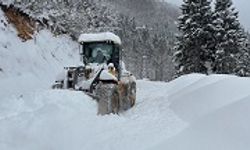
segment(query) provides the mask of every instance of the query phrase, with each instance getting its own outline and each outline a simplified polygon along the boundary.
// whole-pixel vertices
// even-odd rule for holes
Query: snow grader
[[[84,92],[96,100],[98,104],[98,114],[103,115],[112,113],[117,114],[127,110],[134,106],[136,98],[136,79],[130,72],[126,70],[122,58],[121,42],[120,38],[116,35],[110,32],[105,33],[85,34],[81,34],[78,40],[80,44],[80,56],[82,64],[77,66],[73,66],[65,67],[63,73],[58,76],[52,88],[57,89],[68,89],[80,91]]]

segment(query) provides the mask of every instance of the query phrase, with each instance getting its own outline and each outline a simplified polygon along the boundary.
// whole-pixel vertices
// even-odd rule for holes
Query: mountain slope
[[[2,98],[6,96],[9,96],[17,91],[24,91],[27,89],[36,89],[36,87],[46,87],[50,86],[53,82],[57,73],[62,70],[64,66],[71,64],[79,64],[78,51],[78,47],[76,43],[72,41],[69,37],[65,36],[60,36],[56,37],[47,30],[40,31],[34,35],[32,40],[30,40],[23,42],[21,38],[17,37],[17,32],[15,28],[11,23],[10,25],[1,9],[0,12],[0,69],[1,67],[0,75],[1,79],[0,86],[2,87],[0,97]],[[30,80],[33,82],[26,82]]]
[[[162,2],[155,0],[106,0],[111,7],[118,12],[125,15],[132,17],[134,17],[139,24],[140,26],[145,25],[152,26],[156,24],[162,25],[163,24],[167,24],[170,26],[169,29],[175,31],[176,29],[175,20],[176,22],[178,15],[179,17],[179,9],[175,6],[167,2]]]

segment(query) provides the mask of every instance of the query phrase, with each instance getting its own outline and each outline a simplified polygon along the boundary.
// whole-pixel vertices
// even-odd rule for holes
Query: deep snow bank
[[[190,150],[201,150],[199,149],[206,150],[245,150],[250,148],[250,142],[249,144],[250,134],[250,120],[248,116],[250,112],[250,97],[245,97],[247,98],[241,99],[237,103],[233,103],[225,107],[219,109],[209,114],[202,117],[196,121],[191,123],[189,127],[182,132],[176,136],[170,139],[166,140],[160,144],[150,149],[166,150],[164,149],[179,150],[187,149]]]
[[[202,76],[202,75],[198,76],[194,80],[195,75],[190,75],[180,78],[172,83],[179,82],[186,83],[186,81],[178,81],[183,79],[188,80],[193,82],[174,93],[170,92],[173,90],[170,90],[169,94],[169,99],[171,103],[171,108],[180,116],[185,120],[190,122],[210,113],[212,113],[216,110],[231,104],[245,98],[250,96],[250,78],[241,78],[233,76],[223,75]]]
[[[169,91],[168,90],[169,95],[170,107],[180,118],[186,121],[189,125],[186,129],[179,133],[178,135],[166,140],[160,144],[148,149],[154,149],[163,150],[167,149],[176,150],[184,150],[182,149],[194,150],[245,150],[250,148],[249,138],[250,140],[250,119],[247,114],[250,114],[250,78],[241,78],[233,76],[221,75],[206,76],[200,75],[187,75],[189,76],[184,76],[170,83],[168,87]],[[183,88],[179,88],[181,83]]]

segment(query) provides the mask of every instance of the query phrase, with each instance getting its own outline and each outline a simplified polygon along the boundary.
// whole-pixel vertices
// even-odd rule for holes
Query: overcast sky
[[[241,22],[246,29],[248,29],[249,32],[250,30],[250,0],[233,0],[234,4],[236,8],[240,13],[240,18]],[[173,3],[177,5],[180,5],[182,2],[182,0],[166,0],[169,2]]]

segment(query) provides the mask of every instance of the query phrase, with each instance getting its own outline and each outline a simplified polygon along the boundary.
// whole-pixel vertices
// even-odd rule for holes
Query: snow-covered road
[[[127,150],[133,149],[140,150],[169,149],[178,150],[187,149],[223,150],[246,149],[250,147],[248,140],[250,137],[250,120],[247,116],[250,112],[250,79],[223,75],[204,76],[204,75],[193,74],[193,75],[184,76],[169,83],[144,81],[137,81],[137,102],[135,107],[119,116],[115,115],[97,116],[97,111],[96,102],[81,92],[70,91],[66,90],[40,90],[17,97],[6,97],[0,104],[0,149],[9,150],[42,150],[46,149],[59,150],[77,150],[81,149],[88,150],[110,150],[114,149]]]
[[[186,127],[185,122],[181,121],[169,108],[169,104],[167,98],[167,93],[163,91],[166,87],[166,83],[158,83],[142,81],[138,81],[138,100],[136,106],[131,110],[119,116],[114,115],[104,116],[97,116],[96,103],[81,92],[53,90],[43,90],[20,97],[3,100],[7,103],[1,103],[0,107],[1,111],[0,116],[0,149],[12,150],[27,150],[31,149],[42,150],[46,149],[61,150],[76,150],[80,149],[89,150],[99,149],[110,150],[118,148],[122,150],[135,149],[145,149],[152,145],[156,145],[166,139],[176,134]]]

